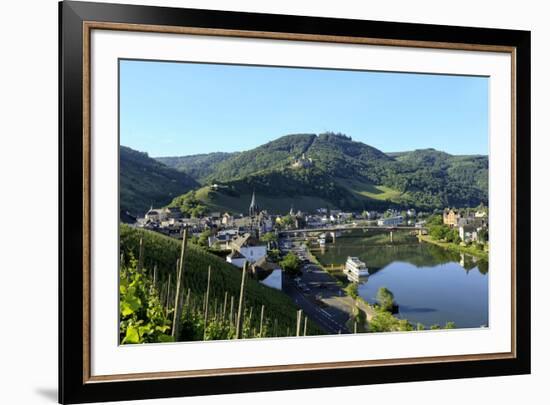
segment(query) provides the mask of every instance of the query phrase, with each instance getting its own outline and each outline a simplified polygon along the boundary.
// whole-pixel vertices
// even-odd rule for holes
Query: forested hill
[[[186,173],[198,181],[203,180],[212,174],[220,163],[233,157],[239,153],[213,152],[214,153],[192,155],[188,156],[174,157],[159,157],[155,159],[160,162],[179,171]]]
[[[156,207],[166,205],[175,197],[199,186],[195,180],[186,174],[169,167],[151,158],[145,153],[136,151],[124,146],[120,146],[120,208],[123,212],[127,211],[136,216],[142,216],[152,205]]]
[[[287,135],[250,150],[232,154],[212,154],[180,158],[180,162],[185,160],[185,167],[176,165],[177,159],[159,158],[164,162],[194,175],[196,180],[204,185],[194,195],[212,209],[246,212],[252,190],[256,190],[265,207],[275,207],[274,212],[287,211],[292,203],[295,209],[310,210],[314,207],[331,207],[354,210],[371,209],[382,209],[389,206],[402,207],[412,207],[429,210],[449,206],[475,206],[488,200],[488,156],[454,156],[444,152],[428,149],[397,153],[386,153],[342,134],[324,133]],[[216,183],[216,188],[208,187]]]

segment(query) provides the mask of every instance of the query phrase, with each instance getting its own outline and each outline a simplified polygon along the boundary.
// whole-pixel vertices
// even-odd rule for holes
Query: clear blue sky
[[[455,154],[488,154],[488,78],[475,77],[285,68],[199,64],[168,62],[136,61],[120,61],[120,144],[148,153],[152,156],[179,156],[218,151],[240,151],[250,149],[287,134],[304,133],[340,132],[385,152],[402,151],[429,147]]]

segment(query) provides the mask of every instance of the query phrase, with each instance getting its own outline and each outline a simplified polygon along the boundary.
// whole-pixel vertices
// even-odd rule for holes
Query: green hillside
[[[197,188],[197,196],[208,208],[218,211],[246,212],[252,191],[256,191],[264,208],[276,213],[287,212],[291,204],[296,209],[310,211],[314,208],[332,207],[350,210],[397,208],[413,207],[424,210],[440,209],[448,206],[463,207],[488,203],[488,157],[479,155],[465,156],[456,156],[432,149],[426,149],[388,154],[339,133],[286,135],[251,150],[235,153],[215,153],[177,158],[158,158],[163,161],[191,175],[202,184],[217,184],[219,189]],[[181,198],[170,202],[174,206],[180,205]]]
[[[216,165],[215,169],[208,179],[212,181],[221,182],[241,179],[251,175],[287,169],[299,158],[303,155],[308,159],[312,159],[314,166],[317,170],[317,174],[345,177],[354,176],[376,176],[376,168],[394,160],[382,152],[360,142],[355,142],[351,138],[340,134],[326,133],[320,135],[306,134],[287,135],[248,151],[240,153]]]
[[[211,153],[177,157],[157,157],[156,160],[170,167],[187,174],[201,183],[216,170],[217,165],[228,159],[237,155],[239,153],[212,152],[214,153]]]
[[[210,291],[211,302],[222,303],[227,291],[229,299],[232,295],[237,300],[240,291],[241,277],[241,270],[217,257],[192,244],[188,244],[188,250],[185,263],[184,290],[190,289],[193,296],[202,297],[206,291],[208,265],[212,268]],[[138,229],[122,224],[120,228],[120,247],[122,255],[126,257],[132,256],[137,258],[139,254],[139,240],[143,237],[144,267],[151,269],[156,265],[158,269],[158,284],[166,285],[169,273],[174,283],[176,271],[176,262],[180,255],[181,241],[150,231]],[[263,285],[248,276],[245,287],[245,307],[253,312],[252,327],[259,327],[259,313],[261,306],[265,305],[265,317],[270,320],[271,329],[277,324],[278,332],[273,331],[272,335],[286,336],[287,327],[295,331],[296,325],[296,314],[297,308],[289,297],[281,292]],[[308,324],[308,334],[322,334],[322,330],[309,319]]]
[[[175,197],[199,186],[195,180],[186,174],[170,168],[150,157],[145,153],[139,152],[124,146],[120,146],[120,211],[128,211],[134,215],[142,215],[152,206],[163,206],[167,204]]]
[[[211,212],[229,212],[235,214],[247,214],[250,203],[253,188],[247,186],[240,189],[221,187],[215,190],[210,186],[205,186],[195,191],[195,197]],[[294,196],[282,195],[276,196],[260,191],[254,190],[256,193],[256,197],[262,209],[267,209],[270,213],[277,214],[287,214],[292,206],[295,210],[312,211],[320,207],[324,207],[337,208],[334,204],[328,200],[320,197],[299,195]],[[169,205],[172,206],[180,206],[182,200],[186,196],[182,196],[174,199]]]
[[[455,156],[432,149],[387,154],[341,134],[327,133],[318,135],[310,134],[287,135],[252,150],[239,153],[209,166],[210,175],[200,180],[210,184],[215,183],[220,186],[218,190],[200,189],[199,198],[211,209],[223,211],[246,212],[252,191],[256,190],[263,207],[275,213],[287,212],[289,206],[309,211],[313,208],[326,207],[336,207],[349,210],[382,209],[390,207],[412,207],[429,210],[451,206],[475,206],[482,202],[487,204],[488,188],[488,158],[484,156]]]

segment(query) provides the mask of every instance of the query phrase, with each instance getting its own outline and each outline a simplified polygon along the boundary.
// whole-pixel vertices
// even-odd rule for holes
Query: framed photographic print
[[[291,389],[530,373],[530,32],[521,31],[62,1],[60,18],[60,402],[69,403]]]

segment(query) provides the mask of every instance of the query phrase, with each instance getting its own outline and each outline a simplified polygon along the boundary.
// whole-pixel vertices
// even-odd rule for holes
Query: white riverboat
[[[349,256],[345,264],[344,271],[349,277],[353,279],[358,280],[362,277],[367,277],[369,274],[368,269],[365,263],[361,261],[358,257]]]

